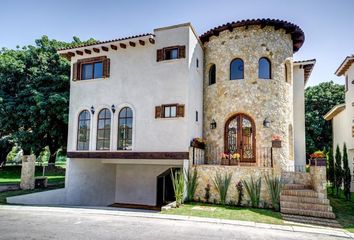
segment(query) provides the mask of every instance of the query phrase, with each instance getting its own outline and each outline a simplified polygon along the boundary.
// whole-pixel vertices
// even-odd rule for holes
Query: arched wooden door
[[[244,114],[237,114],[228,119],[225,125],[225,142],[224,149],[226,153],[240,153],[240,162],[256,162],[256,144],[255,137],[256,131],[254,122],[252,118]]]

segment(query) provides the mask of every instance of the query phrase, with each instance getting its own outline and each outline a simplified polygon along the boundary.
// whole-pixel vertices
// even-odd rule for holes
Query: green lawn
[[[11,166],[7,166],[2,170],[0,170],[0,184],[16,183],[20,183],[21,171],[21,166],[15,165],[9,165]],[[59,183],[64,182],[65,178],[65,169],[66,168],[61,165],[53,169],[45,171],[45,176],[49,177],[48,178],[48,183]],[[38,166],[36,166],[35,176],[42,176],[42,167]]]
[[[173,208],[169,210],[160,212],[163,214],[168,214],[181,215],[201,217],[215,218],[222,219],[236,220],[249,221],[272,224],[284,224],[284,223],[279,212],[275,212],[271,210],[265,209],[245,208],[241,208],[230,206],[222,207],[224,206],[198,203],[189,203],[185,204],[178,208]]]
[[[337,220],[344,228],[345,229],[351,232],[354,232],[354,195],[352,192],[352,198],[351,202],[345,200],[344,197],[343,192],[340,193],[340,198],[337,198],[330,194],[327,195],[330,200],[331,205],[333,208],[334,213],[336,214]]]

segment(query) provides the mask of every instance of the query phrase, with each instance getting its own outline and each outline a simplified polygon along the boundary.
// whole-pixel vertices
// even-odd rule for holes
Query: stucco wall
[[[256,129],[256,141],[257,147],[271,147],[272,135],[280,135],[282,142],[282,148],[277,152],[279,153],[275,160],[275,164],[280,165],[286,165],[293,164],[293,161],[289,161],[290,156],[289,149],[289,125],[293,125],[293,99],[292,78],[289,83],[285,81],[285,69],[284,64],[287,59],[292,57],[293,52],[291,39],[289,34],[285,34],[284,30],[275,31],[273,27],[266,27],[262,29],[258,26],[249,26],[248,29],[242,27],[236,28],[231,32],[227,30],[220,33],[218,37],[213,36],[205,45],[204,98],[204,136],[208,144],[224,149],[224,132],[225,122],[233,115],[237,113],[244,113],[248,115],[255,121]],[[235,58],[241,58],[244,62],[244,80],[229,80],[230,70],[230,62]],[[271,62],[271,79],[258,79],[258,62],[261,57],[267,57]],[[208,85],[209,74],[208,73],[211,64],[216,64],[216,84]],[[266,117],[271,121],[270,128],[264,128],[263,122]],[[210,129],[210,123],[214,118],[217,124],[217,129]]]

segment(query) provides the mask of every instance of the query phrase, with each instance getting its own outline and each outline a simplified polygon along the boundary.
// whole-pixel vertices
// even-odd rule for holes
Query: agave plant
[[[187,180],[187,197],[186,201],[189,202],[189,201],[193,201],[196,189],[198,185],[198,173],[196,168],[194,168],[194,171],[189,171],[185,173]]]
[[[228,174],[227,173],[223,176],[218,172],[217,171],[216,175],[213,180],[214,185],[218,192],[220,197],[220,203],[223,205],[227,204],[226,203],[227,194],[229,186],[230,186],[232,175],[232,173]]]
[[[254,180],[252,176],[251,177],[250,181],[242,180],[244,181],[242,181],[245,187],[247,193],[251,200],[252,207],[259,207],[260,198],[261,186],[261,178],[259,178],[256,180]]]
[[[280,209],[280,194],[282,189],[282,185],[280,177],[276,177],[274,176],[270,177],[269,175],[265,175],[265,180],[268,186],[268,190],[271,197],[273,208],[277,211],[281,210]]]
[[[178,207],[183,203],[184,189],[184,175],[181,170],[174,171],[176,172],[174,173],[171,168],[171,175],[172,183],[175,195],[176,201],[176,206]]]

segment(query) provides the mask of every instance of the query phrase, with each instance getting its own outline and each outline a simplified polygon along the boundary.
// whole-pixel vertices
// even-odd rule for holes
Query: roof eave
[[[335,106],[323,116],[324,119],[328,121],[332,120],[338,113],[342,112],[345,108],[345,103],[341,104],[339,104]]]

